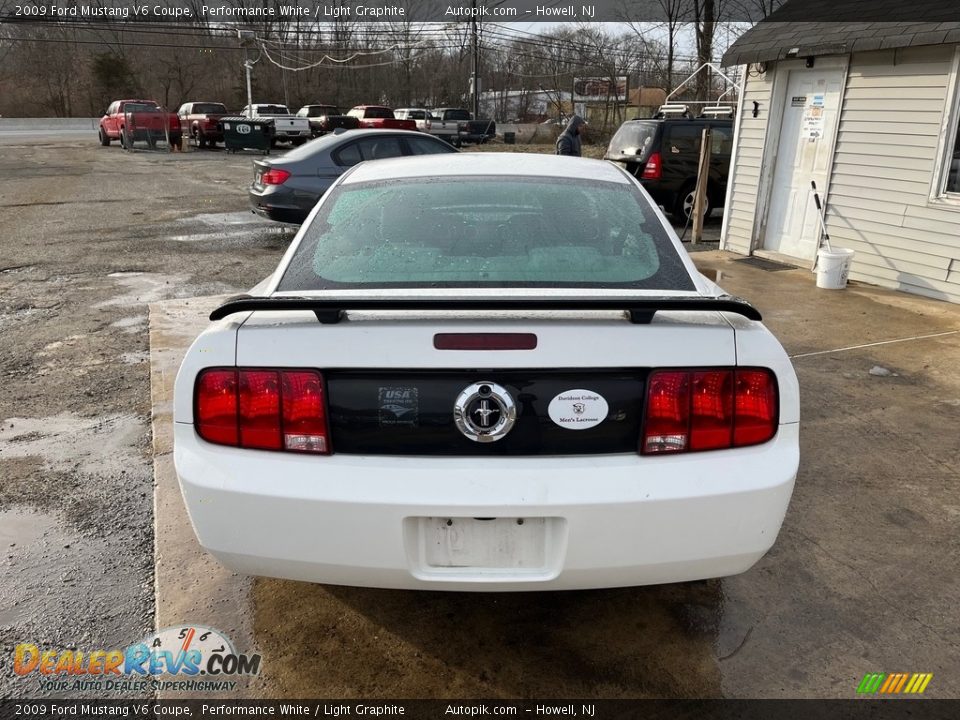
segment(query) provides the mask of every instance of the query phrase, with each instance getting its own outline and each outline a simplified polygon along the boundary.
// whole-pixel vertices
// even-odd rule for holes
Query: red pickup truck
[[[115,139],[120,140],[123,147],[128,148],[132,147],[134,141],[146,141],[150,147],[155,147],[157,142],[169,139],[170,145],[179,145],[181,137],[181,124],[177,115],[166,111],[154,100],[134,100],[115,100],[108,108],[99,122],[99,138],[101,145],[107,146]]]
[[[412,120],[396,120],[392,109],[383,106],[361,105],[352,108],[347,115],[358,119],[362,128],[401,130],[417,130],[416,122]]]
[[[220,119],[229,114],[224,104],[213,102],[189,102],[182,104],[177,113],[183,132],[197,141],[198,147],[203,148],[208,145],[214,147],[216,143],[223,140],[223,131],[220,125]]]

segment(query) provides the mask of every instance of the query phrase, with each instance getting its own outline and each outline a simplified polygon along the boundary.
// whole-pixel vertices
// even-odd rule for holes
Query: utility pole
[[[474,119],[479,118],[480,85],[480,75],[479,71],[480,67],[478,28],[477,17],[477,0],[472,0],[471,30],[472,32],[472,79],[471,83],[472,105],[472,110]]]
[[[238,29],[237,32],[240,45],[245,49],[245,59],[243,65],[245,69],[246,88],[247,98],[247,107],[252,117],[253,111],[251,74],[252,68],[254,63],[249,59],[249,47],[256,42],[255,32],[251,31]]]

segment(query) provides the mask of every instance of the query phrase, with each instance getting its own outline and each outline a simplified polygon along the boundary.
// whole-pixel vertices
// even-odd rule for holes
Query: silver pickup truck
[[[240,114],[244,117],[270,119],[274,122],[274,141],[289,142],[296,146],[302,145],[313,137],[308,118],[304,117],[298,117],[291,113],[286,105],[264,103],[244,107]]]
[[[416,122],[417,129],[446,141],[455,146],[460,146],[459,127],[458,121],[453,120],[444,120],[442,116],[433,113],[437,112],[422,108],[400,108],[394,110],[394,116],[398,119],[412,120]]]

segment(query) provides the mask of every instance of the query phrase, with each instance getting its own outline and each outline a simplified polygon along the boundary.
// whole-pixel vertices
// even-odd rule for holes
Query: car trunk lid
[[[243,367],[299,367],[320,369],[325,377],[334,452],[366,454],[526,455],[636,452],[639,437],[646,380],[652,368],[689,366],[694,356],[698,366],[733,366],[736,361],[734,331],[718,312],[658,313],[649,324],[631,324],[618,312],[578,312],[498,313],[496,317],[478,318],[474,313],[432,312],[352,312],[338,324],[323,325],[310,312],[253,313],[237,333],[237,365]],[[467,387],[492,382],[505,390],[518,408],[515,427],[498,442],[477,443],[464,436],[454,420],[454,404]],[[437,350],[437,333],[467,337],[485,333],[535,335],[535,347],[523,350]],[[589,414],[603,410],[600,421],[591,424]],[[572,404],[585,405],[579,415]]]

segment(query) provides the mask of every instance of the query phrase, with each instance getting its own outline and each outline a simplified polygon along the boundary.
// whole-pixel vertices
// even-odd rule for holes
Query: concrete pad
[[[823,697],[852,698],[865,672],[933,672],[926,696],[954,697],[960,694],[960,633],[956,627],[955,600],[960,589],[960,559],[955,551],[960,502],[955,473],[960,456],[960,307],[862,285],[835,292],[814,288],[814,274],[800,268],[772,273],[740,262],[741,257],[709,250],[693,256],[727,290],[753,301],[794,359],[802,392],[801,467],[794,497],[777,545],[758,565],[743,575],[710,582],[602,591],[489,595],[372,590],[233,576],[202,555],[186,517],[170,459],[169,396],[179,358],[202,327],[214,299],[155,303],[150,311],[156,469],[158,626],[194,621],[222,629],[241,647],[263,653],[262,677],[238,695],[268,697]]]
[[[195,537],[181,495],[173,463],[173,392],[176,375],[185,353],[195,338],[209,323],[208,314],[229,296],[223,295],[184,300],[170,300],[149,305],[152,421],[154,464],[154,491],[156,630],[186,624],[207,625],[225,633],[240,652],[253,652],[253,635],[249,611],[251,579],[228,571],[202,550]]]

